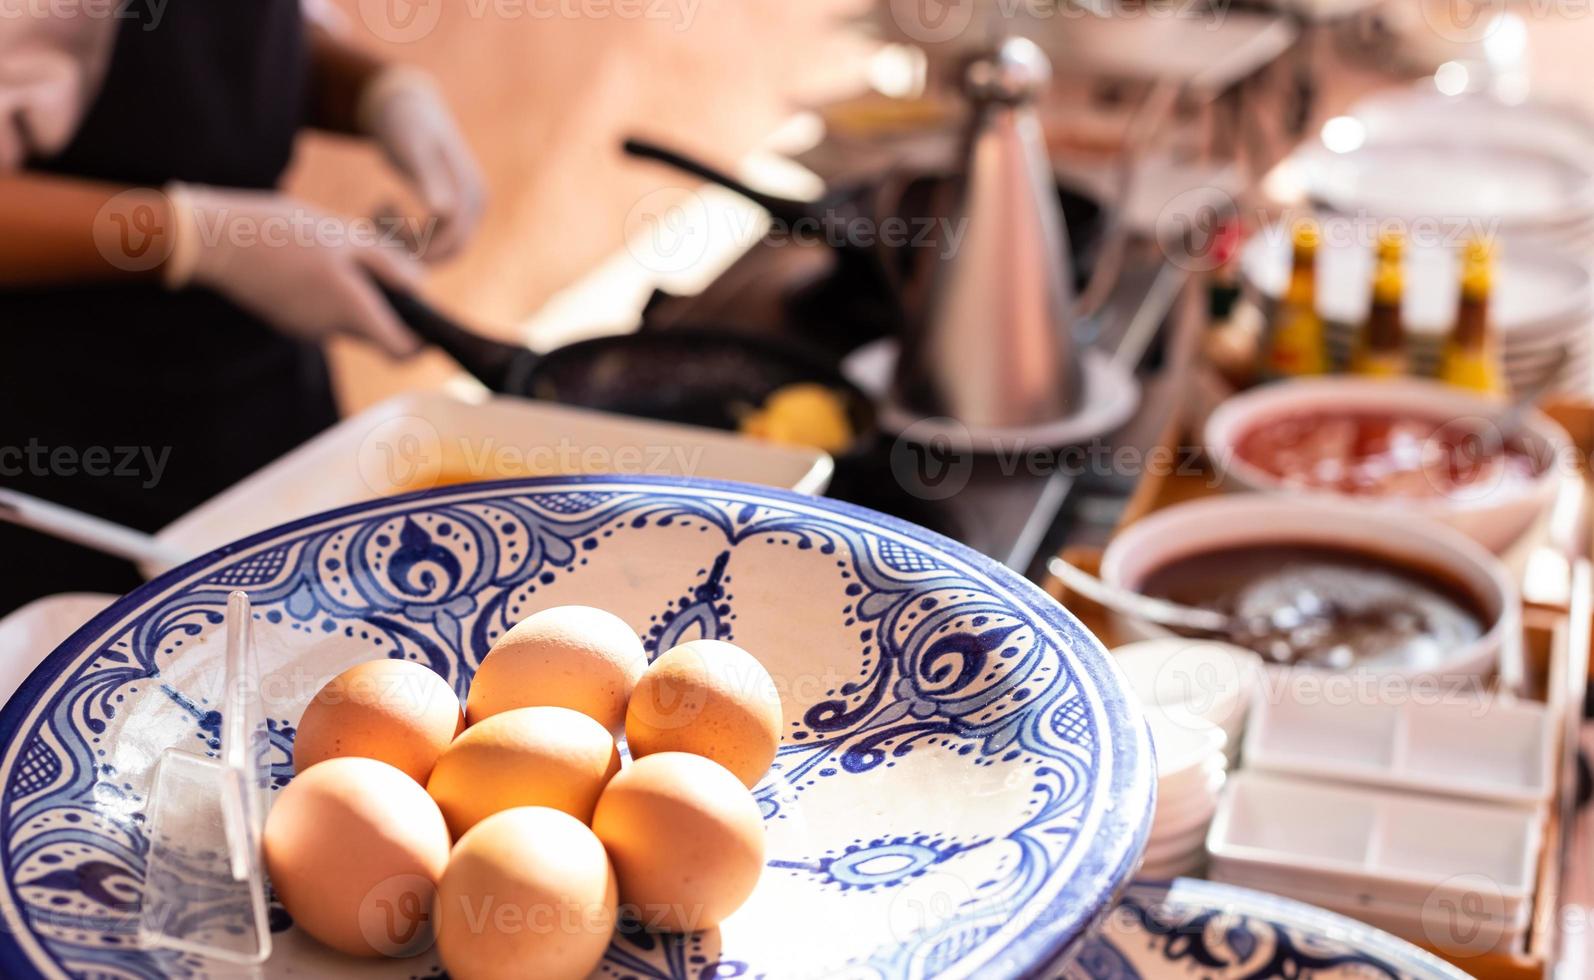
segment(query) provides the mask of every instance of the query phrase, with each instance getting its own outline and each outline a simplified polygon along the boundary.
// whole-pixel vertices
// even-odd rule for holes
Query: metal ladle
[[[1094,575],[1055,556],[1048,562],[1048,571],[1069,589],[1088,599],[1114,611],[1143,621],[1170,628],[1227,637],[1237,636],[1240,631],[1239,621],[1229,615],[1215,611],[1186,606],[1109,584]]]

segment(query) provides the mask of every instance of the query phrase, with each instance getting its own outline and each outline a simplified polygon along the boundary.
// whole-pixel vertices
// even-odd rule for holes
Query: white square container
[[[1383,900],[1420,906],[1437,900],[1496,901],[1512,916],[1532,896],[1542,835],[1541,815],[1521,808],[1327,784],[1244,771],[1232,777],[1209,832],[1207,846],[1214,858],[1230,867],[1287,874],[1303,886],[1350,892],[1366,891]]]
[[[1455,956],[1474,956],[1487,953],[1520,953],[1531,913],[1531,904],[1525,904],[1513,914],[1481,902],[1463,904],[1441,901],[1415,906],[1380,900],[1370,893],[1351,894],[1305,886],[1297,877],[1292,880],[1250,871],[1213,859],[1208,870],[1209,879],[1285,896],[1362,921],[1411,942],[1426,945]]]
[[[1487,693],[1420,701],[1410,697],[1401,703],[1342,703],[1296,697],[1292,687],[1284,687],[1279,698],[1257,698],[1245,739],[1244,756],[1246,768],[1313,777],[1324,777],[1377,786],[1539,807],[1549,799],[1553,789],[1550,714],[1542,704],[1504,699]]]

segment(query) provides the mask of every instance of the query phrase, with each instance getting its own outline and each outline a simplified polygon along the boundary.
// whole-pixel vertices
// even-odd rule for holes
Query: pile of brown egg
[[[465,707],[442,677],[416,661],[381,660],[358,664],[326,683],[304,712],[294,741],[295,777],[278,795],[264,828],[265,859],[275,893],[300,928],[333,949],[361,956],[414,956],[435,940],[442,963],[455,980],[584,977],[596,968],[619,925],[686,933],[716,926],[745,902],[757,883],[764,859],[764,824],[751,790],[769,769],[780,741],[781,709],[773,678],[754,657],[731,643],[702,639],[675,646],[649,664],[642,643],[623,619],[597,608],[566,606],[539,611],[494,642],[471,682]],[[623,767],[614,735],[623,729],[632,760]]]

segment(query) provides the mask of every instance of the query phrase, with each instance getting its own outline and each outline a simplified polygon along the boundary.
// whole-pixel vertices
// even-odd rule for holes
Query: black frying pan
[[[837,187],[814,202],[799,201],[761,192],[718,169],[669,148],[639,138],[626,138],[622,144],[623,151],[631,157],[657,162],[730,190],[764,209],[776,221],[792,229],[806,226],[824,227],[875,220],[875,188],[861,183]],[[843,242],[851,241],[855,236],[843,234],[837,238]]]
[[[487,338],[456,323],[414,294],[384,286],[380,287],[397,314],[419,337],[450,355],[460,366],[494,392],[673,422],[735,431],[746,413],[762,404],[776,389],[796,383],[819,383],[844,397],[855,434],[853,452],[866,450],[876,429],[873,404],[867,396],[824,359],[787,344],[709,328],[678,329],[657,333],[637,333],[586,340],[544,354]]]
[[[868,180],[837,185],[812,203],[762,193],[714,167],[679,152],[642,139],[628,138],[621,145],[628,156],[660,163],[732,191],[764,209],[780,227],[826,242],[852,280],[889,298],[897,322],[886,325],[888,332],[915,318],[926,299],[923,272],[937,258],[939,239],[920,235],[935,227],[922,224],[925,218],[948,213],[947,195],[956,195],[959,179],[955,174],[892,170]],[[1076,289],[1084,289],[1104,222],[1100,203],[1060,182],[1057,191],[1071,246]],[[898,222],[897,229],[907,228],[909,242],[884,243],[888,220]]]

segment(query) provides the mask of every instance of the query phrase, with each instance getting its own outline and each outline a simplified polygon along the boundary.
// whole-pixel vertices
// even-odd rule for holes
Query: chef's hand
[[[372,281],[372,276],[396,288],[415,288],[421,276],[420,267],[403,246],[375,224],[329,216],[277,193],[172,184],[165,189],[171,208],[173,248],[162,270],[165,286],[175,290],[197,285],[212,289],[290,337],[318,341],[339,333],[365,338],[396,357],[412,356],[422,345],[397,316]]]
[[[485,203],[485,184],[477,163],[435,84],[427,74],[410,68],[394,67],[383,70],[367,84],[359,100],[358,127],[381,146],[392,165],[409,180],[436,222],[424,245],[423,257],[429,261],[444,260],[458,253],[469,241],[481,219]]]

